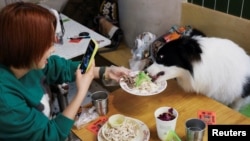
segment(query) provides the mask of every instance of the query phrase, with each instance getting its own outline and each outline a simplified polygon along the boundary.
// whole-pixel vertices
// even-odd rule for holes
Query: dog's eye
[[[164,57],[164,55],[160,55],[159,58],[160,59],[162,60]]]
[[[159,62],[162,62],[164,59],[164,55],[160,54],[162,55],[158,55],[157,60],[156,58],[157,62],[161,63]]]

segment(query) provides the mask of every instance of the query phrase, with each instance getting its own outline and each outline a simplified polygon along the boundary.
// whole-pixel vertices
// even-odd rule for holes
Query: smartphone
[[[91,63],[94,59],[95,56],[98,49],[98,44],[95,40],[91,39],[90,40],[90,41],[88,45],[87,49],[84,55],[83,56],[80,66],[81,72],[83,74],[87,71],[88,71],[89,68]]]

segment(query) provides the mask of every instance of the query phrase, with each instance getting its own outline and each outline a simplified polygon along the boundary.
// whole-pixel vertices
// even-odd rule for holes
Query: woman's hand
[[[73,98],[69,103],[67,107],[64,109],[63,114],[65,116],[73,120],[74,120],[75,116],[76,115],[78,110],[81,105],[82,102],[87,94],[89,87],[91,83],[94,78],[94,71],[95,63],[94,60],[91,64],[91,65],[88,70],[88,71],[83,74],[82,74],[80,69],[78,68],[76,71],[76,83],[77,91]]]
[[[76,85],[79,92],[84,92],[87,90],[85,89],[89,87],[91,83],[94,78],[94,73],[95,63],[94,61],[96,60],[94,60],[88,70],[89,71],[87,71],[83,74],[82,74],[80,69],[77,69],[76,72]]]
[[[119,82],[119,81],[123,76],[128,75],[129,75],[130,71],[130,70],[122,66],[118,67],[119,66],[109,66],[111,67],[107,67],[104,76],[105,74],[105,79],[111,79],[116,81]]]

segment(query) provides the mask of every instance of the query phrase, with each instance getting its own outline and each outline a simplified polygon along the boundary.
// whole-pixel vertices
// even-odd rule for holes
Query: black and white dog
[[[172,79],[176,79],[178,83],[185,91],[203,94],[235,109],[238,110],[243,106],[250,103],[250,58],[246,52],[238,45],[230,40],[213,37],[205,37],[203,33],[196,29],[192,29],[187,36],[183,36],[177,39],[170,41],[153,51],[152,55],[154,59],[153,63],[144,70],[152,77],[154,81],[160,81]]]

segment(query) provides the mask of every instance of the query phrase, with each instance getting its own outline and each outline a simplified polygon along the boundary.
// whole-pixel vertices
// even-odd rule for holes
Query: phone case
[[[86,70],[87,72],[89,68],[92,61],[93,61],[99,47],[98,48],[98,44],[95,40],[91,39],[88,45],[88,47],[84,56],[83,57],[80,68],[82,73],[82,74],[86,72]],[[93,42],[94,46],[91,45]],[[93,49],[92,51],[92,47],[94,47]],[[91,52],[91,54],[88,53]]]

